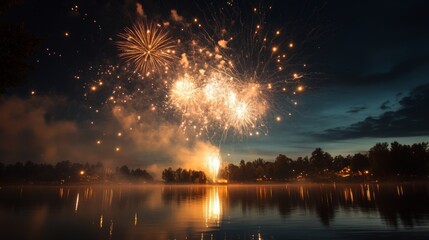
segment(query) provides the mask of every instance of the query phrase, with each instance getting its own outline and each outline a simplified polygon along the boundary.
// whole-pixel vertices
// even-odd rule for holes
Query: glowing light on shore
[[[219,153],[220,152],[211,152],[206,154],[206,160],[208,167],[209,171],[212,182],[215,183],[217,180],[217,178],[221,164],[221,159]]]

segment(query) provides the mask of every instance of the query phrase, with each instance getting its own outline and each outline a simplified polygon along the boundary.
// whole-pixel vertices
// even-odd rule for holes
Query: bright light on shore
[[[221,163],[221,159],[219,153],[220,152],[211,152],[206,155],[206,160],[209,170],[210,175],[212,182],[216,182],[217,178],[217,177]]]

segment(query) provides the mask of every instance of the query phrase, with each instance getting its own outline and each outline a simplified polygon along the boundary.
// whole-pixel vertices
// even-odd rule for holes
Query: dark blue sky
[[[407,144],[429,140],[429,26],[428,1],[274,1],[269,24],[280,27],[287,37],[295,42],[294,63],[308,65],[302,81],[306,89],[298,98],[300,103],[295,107],[284,104],[284,121],[269,124],[269,135],[247,138],[242,141],[227,141],[221,145],[222,154],[227,161],[237,162],[241,159],[252,160],[261,157],[270,161],[280,153],[293,157],[309,155],[314,148],[321,147],[332,154],[351,154],[367,150],[377,142],[396,141]],[[133,23],[137,17],[136,3],[140,2],[147,18],[168,18],[171,9],[176,9],[183,17],[204,16],[204,7],[211,4],[177,1],[102,1],[81,1],[28,1],[9,10],[6,16],[9,21],[24,24],[26,28],[40,38],[41,42],[31,61],[34,66],[26,85],[11,89],[1,100],[2,117],[0,121],[0,130],[14,139],[1,139],[2,161],[11,162],[25,158],[43,161],[63,160],[94,161],[106,159],[115,159],[119,162],[148,166],[157,161],[170,163],[172,155],[163,153],[162,147],[153,149],[142,147],[136,139],[107,140],[109,132],[116,132],[118,122],[112,123],[100,116],[94,117],[84,96],[85,88],[95,76],[88,70],[92,67],[120,63],[114,41],[123,28]],[[112,146],[120,145],[125,150],[127,145],[139,148],[120,153],[112,152]],[[93,146],[100,136],[104,136],[105,147]],[[96,129],[90,125],[94,119],[102,123]],[[35,91],[35,96],[31,96],[31,91]],[[4,117],[14,115],[23,117]]]

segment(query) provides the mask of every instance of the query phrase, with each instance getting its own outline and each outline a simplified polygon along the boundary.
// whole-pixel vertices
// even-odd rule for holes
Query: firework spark
[[[213,183],[217,182],[217,177],[221,164],[221,159],[219,153],[220,152],[211,152],[206,154],[206,160],[210,174],[211,179]]]
[[[175,57],[175,43],[169,34],[167,30],[160,25],[141,23],[137,23],[131,28],[126,28],[124,32],[118,35],[122,40],[117,42],[117,46],[121,52],[120,57],[124,58],[127,62],[132,62],[138,70],[144,75],[148,75],[152,72],[161,72],[168,69],[168,65]]]
[[[132,26],[119,35],[120,39],[117,43],[121,57],[135,67],[119,65],[107,66],[95,66],[90,68],[96,75],[96,80],[86,86],[86,99],[99,101],[93,96],[105,96],[102,104],[92,103],[90,109],[95,110],[96,116],[103,116],[97,112],[104,106],[108,109],[118,106],[136,112],[140,121],[140,114],[149,111],[164,121],[175,124],[185,136],[190,145],[197,141],[203,141],[220,146],[227,139],[242,140],[248,137],[268,134],[269,122],[281,122],[287,119],[292,113],[284,113],[287,107],[299,106],[295,97],[307,89],[301,82],[304,76],[291,56],[301,46],[285,38],[287,32],[269,25],[265,18],[264,9],[258,8],[254,12],[252,7],[249,13],[238,16],[231,14],[211,14],[213,19],[200,19],[181,17],[180,21],[162,20],[163,24],[149,24],[147,19]],[[128,129],[115,129],[115,139],[125,139]],[[232,5],[224,9],[232,9],[231,13],[238,12]],[[119,154],[124,151],[119,145],[115,147]],[[125,133],[122,137],[116,133]],[[145,78],[149,81],[138,81]]]
[[[185,114],[187,114],[197,106],[198,94],[197,87],[190,77],[186,75],[186,76],[180,79],[173,84],[170,95],[172,102],[174,106]]]

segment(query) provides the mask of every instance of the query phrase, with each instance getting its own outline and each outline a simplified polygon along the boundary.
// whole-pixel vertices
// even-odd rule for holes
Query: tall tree
[[[390,152],[388,147],[388,143],[384,142],[386,143],[378,143],[369,150],[369,159],[371,170],[371,172],[378,176],[386,176],[392,174],[392,167],[390,161]]]
[[[276,157],[276,159],[274,163],[274,177],[277,179],[281,179],[283,180],[291,177],[291,173],[292,169],[291,170],[292,159],[288,158],[286,155],[280,154]]]
[[[332,165],[333,158],[332,157],[329,153],[325,152],[320,148],[316,148],[312,153],[312,154],[310,158],[310,163],[314,171],[320,174],[320,173],[325,172],[325,171],[330,169]]]
[[[350,167],[353,172],[357,172],[359,171],[363,172],[364,171],[369,170],[369,165],[370,167],[369,161],[367,155],[361,154],[362,153],[357,153],[351,158],[351,162]]]

